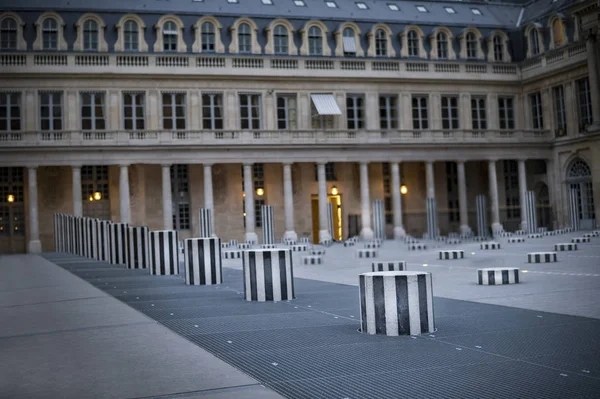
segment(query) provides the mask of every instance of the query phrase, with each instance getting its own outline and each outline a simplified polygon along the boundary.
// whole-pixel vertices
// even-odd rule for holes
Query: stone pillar
[[[246,223],[245,242],[258,243],[258,237],[255,231],[255,207],[254,203],[253,180],[253,171],[252,164],[243,164],[244,176],[244,184],[245,200],[245,211],[246,215],[245,219]]]
[[[204,177],[203,181],[204,183],[204,209],[211,209],[212,216],[210,220],[212,235],[216,237],[215,230],[215,220],[216,216],[214,210],[213,192],[212,171],[212,164],[204,164]]]
[[[171,180],[170,169],[171,165],[162,165],[162,188],[163,210],[163,230],[173,230],[173,220],[172,197]]]
[[[371,227],[370,206],[369,184],[368,175],[368,162],[360,162],[360,178],[361,200],[361,219],[362,223],[361,236],[364,240],[369,240],[373,239],[374,234]]]
[[[366,95],[366,107],[365,105],[366,113],[366,126],[367,130],[377,130],[380,128],[379,113],[379,98],[378,93],[374,92],[367,92]]]
[[[435,198],[435,184],[434,175],[433,162],[429,161],[427,162],[426,163],[426,177],[427,197],[425,198]]]
[[[39,235],[38,205],[37,175],[37,167],[28,167],[28,183],[29,219],[29,241],[27,247],[27,253],[40,253],[42,250]]]
[[[491,207],[492,227],[492,231],[495,233],[502,230],[502,225],[500,224],[499,207],[498,192],[497,179],[496,164],[496,160],[489,160],[488,163],[489,185],[489,191]]]
[[[73,208],[73,216],[83,217],[82,206],[82,199],[81,176],[81,166],[72,166],[72,186]]]
[[[460,100],[459,113],[460,117],[459,124],[460,128],[464,130],[469,130],[473,128],[472,123],[471,100],[471,95],[468,93],[462,93],[460,96]]]
[[[328,202],[327,193],[326,179],[325,168],[325,163],[318,163],[317,166],[318,188],[318,198],[319,220],[319,242],[327,241],[332,239],[331,235],[328,228],[327,207]]]
[[[283,179],[284,201],[285,229],[284,238],[289,239],[295,241],[297,240],[297,233],[295,232],[294,221],[293,191],[292,182],[292,178],[291,163],[283,163]]]
[[[400,172],[399,164],[396,162],[392,162],[390,166],[391,171],[392,197],[393,214],[394,230],[394,238],[397,239],[405,236],[406,234],[404,227],[403,229],[402,206],[402,201],[400,189],[401,185]]]
[[[127,224],[131,223],[131,217],[130,194],[129,186],[128,169],[128,165],[120,165],[120,184],[119,188],[120,200],[120,222]]]
[[[591,101],[592,114],[593,124],[587,129],[590,131],[600,130],[600,89],[598,71],[598,53],[596,43],[596,37],[595,32],[589,32],[586,38],[587,61]]]
[[[520,208],[521,220],[521,224],[520,229],[524,231],[528,231],[526,211],[526,193],[527,189],[526,172],[525,160],[520,159],[518,162],[518,170],[519,188]]]
[[[460,229],[461,234],[471,234],[471,229],[468,220],[468,213],[467,192],[465,170],[465,161],[457,161],[457,173],[459,201],[459,207]]]

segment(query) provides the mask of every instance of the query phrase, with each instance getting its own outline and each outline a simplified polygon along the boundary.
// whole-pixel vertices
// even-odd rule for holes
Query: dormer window
[[[553,21],[552,28],[554,42],[554,46],[557,47],[561,46],[565,44],[564,31],[564,26],[562,21],[558,18],[557,18]]]
[[[352,28],[345,28],[343,31],[343,46],[344,56],[356,56],[356,50],[355,33]]]
[[[467,58],[469,59],[473,59],[477,58],[477,50],[478,44],[476,36],[473,32],[469,32],[466,36],[466,48]]]
[[[322,38],[322,33],[320,28],[315,26],[311,26],[309,30],[308,35],[309,55],[323,55]]]
[[[98,51],[98,24],[95,20],[89,19],[84,22],[83,29],[83,49],[86,51]]]
[[[408,42],[408,56],[413,57],[418,57],[419,55],[419,40],[417,32],[414,30],[412,30],[408,32],[407,40]]]
[[[167,21],[163,27],[163,51],[177,51],[178,33],[177,27],[175,23],[171,21]]]
[[[288,31],[286,27],[282,25],[277,25],[274,30],[273,34],[274,44],[274,55],[289,55],[289,42]]]
[[[139,51],[139,27],[136,21],[132,20],[127,20],[124,25],[124,51]]]
[[[305,7],[305,2],[302,0],[294,0],[294,4],[298,7]]]
[[[245,23],[239,25],[238,32],[238,52],[242,54],[248,54],[252,53],[252,40],[251,29],[249,25]]]
[[[416,6],[416,7],[418,11],[423,13],[427,13],[428,11],[426,7],[421,5],[420,5]]]
[[[215,52],[215,28],[213,23],[207,21],[202,23],[201,27],[202,43],[202,52]]]
[[[0,49],[7,50],[17,50],[17,21],[13,18],[5,18],[1,21],[0,28]]]
[[[57,21],[53,18],[47,18],[43,21],[42,30],[42,50],[56,50],[58,47],[58,25]]]
[[[376,56],[381,57],[386,57],[387,55],[387,36],[383,29],[379,29],[376,31],[375,38],[375,44]]]
[[[388,8],[393,11],[400,11],[400,9],[397,4],[388,3]]]
[[[356,4],[357,8],[362,9],[360,10],[364,10],[368,9],[367,5],[365,3],[361,2],[357,2]]]
[[[442,32],[441,32],[436,35],[437,46],[437,57],[440,59],[447,59],[448,57],[448,40],[446,34]]]
[[[531,55],[537,55],[540,53],[539,42],[539,36],[538,32],[536,28],[533,28],[530,33],[529,42],[531,51]]]
[[[498,62],[502,62],[504,59],[504,45],[502,39],[499,35],[495,35],[493,39],[494,55],[494,61]]]
[[[326,1],[325,3],[328,8],[337,8],[337,4],[333,1]]]

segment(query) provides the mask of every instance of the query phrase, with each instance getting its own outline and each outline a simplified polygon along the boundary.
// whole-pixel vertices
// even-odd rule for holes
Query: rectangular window
[[[448,212],[449,222],[460,222],[459,210],[458,189],[458,183],[457,166],[456,162],[446,162],[447,190],[447,196]]]
[[[21,93],[0,93],[0,131],[17,131],[21,130]]]
[[[186,129],[186,94],[182,93],[162,93],[163,129],[168,130],[182,130]]]
[[[288,95],[277,95],[277,123],[278,129],[287,130],[293,129],[297,129],[297,100],[295,94]]]
[[[556,133],[560,135],[566,134],[567,130],[565,106],[564,89],[562,85],[553,88],[554,107],[555,113]]]
[[[82,130],[103,130],[106,128],[105,117],[104,103],[105,98],[104,93],[81,93],[81,126]]]
[[[543,129],[543,117],[542,112],[541,93],[537,92],[529,95],[530,100],[532,120],[532,129]]]
[[[190,229],[190,209],[189,180],[188,165],[177,164],[171,166],[170,170],[171,180],[172,199],[173,221],[173,227],[177,230],[186,230]]]
[[[81,193],[83,201],[83,216],[96,218],[104,220],[110,220],[110,206],[109,177],[108,166],[102,165],[95,166],[85,165],[81,167]],[[99,199],[95,197],[95,193],[100,193]]]
[[[331,162],[325,164],[325,175],[326,181],[336,181],[335,167],[335,163]],[[318,181],[318,165],[316,164],[315,163],[314,168],[315,181]]]
[[[391,177],[390,164],[384,161],[382,164],[383,185],[384,199],[384,204],[385,224],[392,224],[393,222],[392,195],[391,197]]]
[[[427,96],[422,95],[412,96],[412,107],[413,129],[417,130],[424,129],[428,129],[428,111],[427,104],[428,100]]]
[[[518,166],[517,161],[511,160],[503,160],[505,187],[506,209],[508,219],[516,220],[520,220],[520,206],[518,174]]]
[[[240,118],[240,125],[241,129],[262,129],[261,121],[262,119],[261,98],[259,94],[239,94]]]
[[[58,131],[63,129],[63,123],[62,119],[63,115],[62,108],[62,92],[46,92],[39,94],[40,118],[40,129],[46,131]]]
[[[24,185],[24,168],[20,167],[0,167],[0,237],[21,236],[25,236],[25,216]],[[9,195],[13,195],[12,199],[9,203]]]
[[[386,130],[398,128],[397,103],[397,97],[390,95],[383,95],[379,97],[380,126],[380,129]]]
[[[579,129],[580,133],[588,129],[586,128],[593,122],[591,104],[591,96],[589,82],[589,78],[585,78],[577,81],[578,99],[578,107]]]
[[[498,97],[499,122],[499,128],[506,130],[511,130],[515,128],[514,116],[513,97]]]
[[[315,105],[314,101],[311,101],[311,123],[312,129],[322,129],[320,130],[329,129],[333,129],[334,125],[334,115],[321,115],[318,111]]]
[[[145,130],[145,93],[123,93],[123,107],[124,117],[123,121],[125,130]]]
[[[459,100],[457,96],[442,96],[441,100],[442,110],[442,129],[458,129],[459,125],[458,102]]]
[[[224,128],[223,107],[223,96],[219,93],[206,93],[202,95],[202,111],[203,129],[216,130],[220,130]]]
[[[471,99],[472,123],[472,130],[487,130],[486,109],[486,101],[485,97],[479,97],[473,96]]]
[[[347,123],[348,129],[354,130],[357,129],[364,129],[364,97],[361,95],[348,95],[346,99]]]

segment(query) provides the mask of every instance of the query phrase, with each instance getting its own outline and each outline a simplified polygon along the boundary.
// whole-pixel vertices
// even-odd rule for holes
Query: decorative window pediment
[[[488,61],[493,62],[511,62],[512,58],[509,49],[508,43],[509,39],[507,33],[497,30],[499,31],[493,31],[487,40],[487,47],[488,51],[487,56]]]
[[[385,24],[375,24],[369,32],[368,37],[369,47],[367,53],[368,57],[395,57],[396,54],[392,44],[392,30]]]
[[[527,50],[526,57],[529,58],[539,55],[545,51],[543,36],[542,31],[542,25],[538,23],[533,23],[528,26],[525,30],[525,36],[527,40]]]
[[[328,34],[328,30],[323,22],[315,20],[309,20],[300,31],[302,39],[302,45],[300,51],[300,55],[314,55],[331,56],[331,48],[330,50],[327,40]],[[320,55],[313,50],[320,50]],[[310,29],[315,28],[317,29]]]
[[[294,34],[295,30],[292,24],[286,19],[274,19],[265,29],[267,36],[267,43],[265,47],[265,54],[286,55],[298,55],[298,50],[294,41]],[[287,52],[285,51],[287,43]]]
[[[11,12],[5,12],[0,15],[0,49],[5,50],[27,50],[27,44],[24,38],[23,31],[24,23],[18,14]]]
[[[154,52],[163,52],[167,51],[174,52],[187,52],[187,46],[184,41],[183,38],[184,25],[180,18],[172,14],[161,17],[155,26],[157,37],[154,47]]]
[[[360,42],[360,28],[355,23],[345,22],[334,32],[336,43],[335,56],[341,56],[348,55],[362,57],[365,55]]]
[[[146,25],[142,19],[137,14],[125,14],[116,25],[118,39],[114,46],[114,50],[118,52],[125,51],[131,51],[148,52],[148,46],[144,36]]]
[[[452,60],[456,59],[456,56],[453,45],[453,39],[454,37],[452,33],[448,28],[442,27],[437,27],[430,36],[431,50],[431,59],[443,59]]]
[[[460,58],[474,60],[472,59],[483,60],[485,57],[482,47],[482,43],[483,37],[481,33],[478,29],[474,28],[468,28],[463,31],[459,37],[460,43]]]
[[[230,28],[232,36],[232,40],[229,47],[229,53],[235,54],[240,53],[261,54],[261,48],[257,38],[257,24],[251,19],[243,17],[235,21],[235,23]]]
[[[106,26],[102,18],[96,14],[90,13],[86,13],[80,17],[76,24],[77,36],[74,46],[74,50],[79,51],[93,51],[104,52],[108,51],[108,45],[104,37],[104,34]]]
[[[194,43],[192,48],[193,52],[204,53],[224,53],[225,49],[222,41],[221,34],[222,26],[218,20],[211,16],[203,16],[194,24],[195,38]]]
[[[566,29],[566,19],[564,15],[560,14],[556,14],[549,19],[548,24],[548,28],[550,32],[550,38],[549,49],[554,49],[568,44],[568,39]]]
[[[425,35],[421,28],[415,25],[409,25],[400,35],[402,44],[401,53],[401,57],[417,57],[427,59],[427,54],[425,49],[423,40]]]
[[[36,39],[33,44],[33,50],[50,50],[65,51],[69,48],[64,37],[64,31],[65,23],[61,16],[54,12],[44,12],[37,20],[35,24],[36,28]]]

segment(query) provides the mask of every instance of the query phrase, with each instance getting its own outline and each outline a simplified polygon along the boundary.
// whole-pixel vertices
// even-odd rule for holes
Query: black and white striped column
[[[98,220],[96,224],[96,239],[98,251],[97,250],[96,259],[98,260],[110,262],[110,252],[109,227],[112,223],[106,220]]]
[[[426,198],[427,228],[428,238],[434,240],[438,235],[438,231],[437,208],[437,203],[435,198]]]
[[[485,195],[476,195],[476,210],[477,228],[477,232],[478,236],[482,237],[486,237],[490,234],[488,233],[487,212],[487,200]]]
[[[501,248],[500,243],[496,242],[486,242],[488,243],[484,243],[480,244],[480,248],[483,250],[492,250],[499,249]]]
[[[386,262],[372,262],[372,272],[391,271],[406,271],[406,261],[390,261]]]
[[[109,237],[110,259],[110,264],[126,265],[128,258],[128,225],[124,223],[111,223],[109,226]]]
[[[178,274],[179,260],[179,253],[178,232],[173,230],[162,230],[158,231],[150,231],[150,275],[171,275]]]
[[[80,256],[84,256],[84,222],[82,217],[75,217],[75,231],[76,237],[75,239],[76,243],[76,247],[75,254]]]
[[[440,251],[439,252],[439,259],[442,260],[463,259],[464,257],[464,250],[442,250]]]
[[[261,207],[262,211],[262,232],[263,240],[262,244],[268,244],[273,245],[275,244],[274,233],[274,228],[273,207],[269,205],[264,205]]]
[[[295,299],[294,289],[292,255],[290,249],[253,249],[244,251],[243,256],[244,290],[244,296],[247,301],[278,301]]]
[[[149,238],[149,228],[146,226],[135,226],[137,227],[130,226],[128,233],[128,246],[129,250],[128,252],[129,258],[127,264],[129,269],[144,269],[148,268],[149,262],[150,247]]]
[[[385,215],[384,204],[383,200],[373,200],[373,226],[374,236],[376,239],[385,240],[386,236],[385,231]]]
[[[65,234],[67,249],[67,253],[75,254],[76,243],[75,224],[75,217],[69,214],[66,221],[67,225],[65,230]]]
[[[579,206],[578,190],[570,186],[568,191],[569,209],[569,215],[571,224],[571,228],[575,231],[580,230]]]
[[[557,256],[556,252],[538,252],[534,253],[528,253],[527,255],[528,263],[552,263],[557,262]]]
[[[526,215],[528,232],[531,233],[537,233],[537,224],[535,195],[533,191],[527,191],[525,197],[525,211]]]
[[[478,285],[497,285],[514,284],[519,283],[519,268],[507,268],[501,267],[499,268],[484,268],[478,269]]]
[[[212,228],[212,209],[200,208],[199,211],[199,233],[201,238],[205,238],[212,237],[213,233]]]
[[[334,230],[333,206],[333,204],[329,202],[327,204],[327,225],[329,233],[331,237],[335,237]]]
[[[575,243],[561,243],[557,244],[554,244],[554,250],[557,251],[573,251],[578,250],[578,245]]]
[[[55,214],[57,213],[53,214],[53,224],[54,244],[54,248],[55,252],[63,252],[61,246],[62,243],[59,236],[61,229],[61,220],[60,218],[61,214]]]
[[[434,322],[432,284],[431,273],[421,272],[375,272],[360,274],[359,279],[361,318],[361,331],[370,335],[385,335],[389,336],[408,335],[417,335],[435,331]]]
[[[222,267],[221,242],[220,238],[214,237],[210,238],[192,238],[184,240],[185,272],[186,270],[186,284],[191,285],[213,285],[222,283]]]

